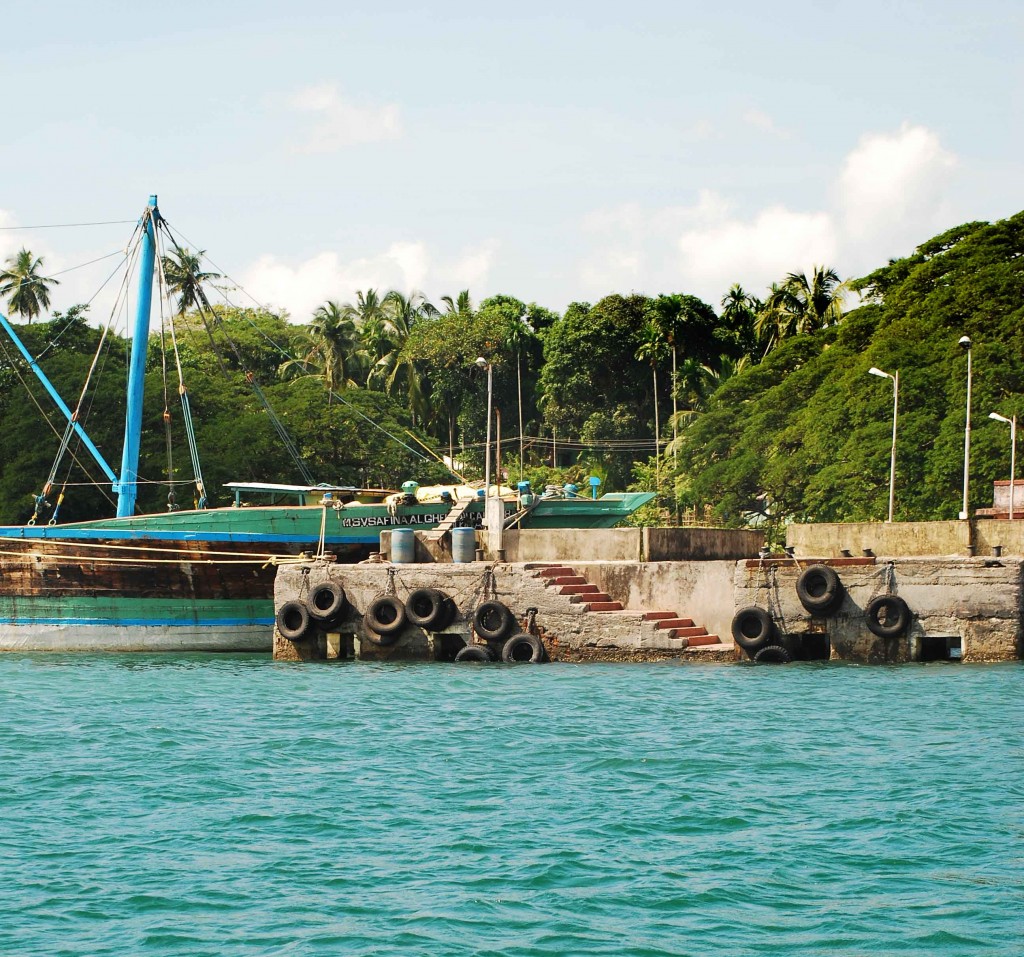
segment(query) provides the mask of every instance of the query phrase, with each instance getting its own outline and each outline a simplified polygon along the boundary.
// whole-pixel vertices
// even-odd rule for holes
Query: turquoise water
[[[0,656],[0,955],[652,955],[1020,955],[1024,949],[1024,667],[938,665],[901,667],[672,665],[502,667],[465,665],[275,664],[264,657]]]

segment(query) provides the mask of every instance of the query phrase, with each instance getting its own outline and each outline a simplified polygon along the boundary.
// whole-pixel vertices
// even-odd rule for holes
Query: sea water
[[[0,950],[2,955],[586,955],[1018,955],[1024,952],[1024,669],[1021,665],[860,667],[840,665],[481,665],[277,664],[262,656],[8,656],[0,658]]]

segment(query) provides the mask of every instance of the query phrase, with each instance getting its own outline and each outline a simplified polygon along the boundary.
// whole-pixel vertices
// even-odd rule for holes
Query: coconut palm
[[[169,291],[173,294],[178,294],[177,313],[182,316],[189,308],[211,308],[204,289],[204,285],[222,277],[220,273],[203,271],[202,260],[206,250],[199,250],[194,253],[187,248],[177,247],[172,254],[161,258],[162,269]]]
[[[29,250],[22,248],[19,253],[8,258],[4,271],[0,273],[0,297],[7,298],[10,311],[28,319],[29,324],[43,310],[50,307],[49,287],[59,284],[58,280],[40,275],[43,264],[42,257],[34,257]]]
[[[454,299],[450,296],[442,296],[441,301],[445,306],[445,315],[470,316],[474,313],[474,309],[469,290],[466,289],[459,292],[458,296]]]
[[[668,346],[664,332],[658,322],[653,319],[648,319],[640,333],[640,343],[635,354],[638,360],[649,362],[652,368],[654,401],[656,483],[660,489],[660,425],[658,399],[657,370],[658,363],[664,360],[668,353]]]
[[[404,388],[407,396],[408,406],[414,420],[423,418],[427,412],[427,381],[416,361],[406,352],[405,345],[413,326],[420,320],[437,315],[437,310],[419,291],[413,291],[408,297],[392,289],[381,299],[381,306],[383,339],[380,345],[382,351],[368,377],[368,383],[379,383],[390,395]]]
[[[323,382],[330,396],[336,391],[356,384],[353,377],[360,366],[363,356],[356,321],[344,306],[336,301],[329,300],[316,308],[308,329],[311,345],[309,350],[301,360],[288,360],[281,369],[284,373],[297,368],[307,373],[312,369]]]
[[[755,323],[755,330],[760,341],[766,345],[765,354],[788,336],[810,333],[841,321],[843,302],[849,286],[840,280],[834,269],[814,265],[810,278],[804,273],[789,273],[781,284],[773,284]]]

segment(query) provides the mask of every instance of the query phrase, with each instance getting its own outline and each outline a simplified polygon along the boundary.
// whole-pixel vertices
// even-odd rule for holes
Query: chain
[[[389,596],[396,596],[397,594],[395,582],[396,569],[390,566],[387,570],[387,580],[384,591],[384,595]]]
[[[536,625],[536,618],[538,611],[538,607],[531,607],[526,609],[527,619],[526,627],[525,629],[528,633],[540,636]]]

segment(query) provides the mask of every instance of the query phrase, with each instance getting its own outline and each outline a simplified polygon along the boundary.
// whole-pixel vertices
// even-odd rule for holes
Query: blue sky
[[[172,5],[45,3],[5,11],[5,143],[0,155],[0,226],[133,219],[154,191],[168,220],[259,300],[287,308],[301,321],[324,298],[348,299],[367,286],[420,288],[433,300],[468,286],[475,299],[502,291],[561,310],[572,299],[594,300],[609,292],[692,291],[716,305],[733,281],[756,293],[787,272],[826,262],[846,277],[863,273],[942,229],[967,220],[1003,218],[1024,208],[1024,69],[1021,64],[1023,7],[1005,2],[951,3],[566,3],[468,4],[217,3],[185,1]],[[46,258],[47,271],[68,268],[123,246],[130,226],[0,231],[0,257],[25,245]],[[106,263],[64,274],[53,304],[57,309],[90,297],[108,271]]]

